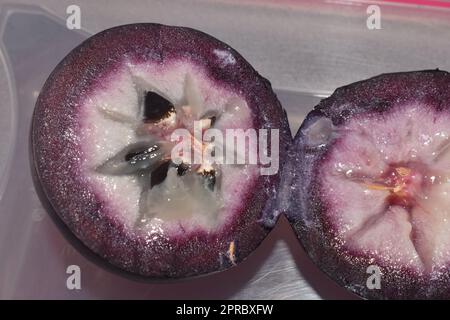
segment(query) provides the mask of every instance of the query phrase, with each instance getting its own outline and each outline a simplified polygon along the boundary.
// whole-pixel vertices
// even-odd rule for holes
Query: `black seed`
[[[146,152],[147,149],[142,149],[144,150],[137,151],[133,151],[125,155],[125,161],[129,162],[131,160],[137,156],[141,154]]]
[[[130,152],[125,155],[125,161],[130,162],[136,162],[148,159],[150,157],[154,156],[156,151],[160,149],[158,145],[152,145],[154,146],[149,146],[141,147],[136,149],[130,150]]]
[[[181,165],[178,165],[177,169],[177,173],[179,176],[183,176],[187,171],[189,168],[189,166],[183,163],[179,164]]]
[[[167,176],[169,167],[170,165],[170,161],[166,161],[153,171],[152,171],[150,176],[151,182],[151,187],[152,187],[159,184],[163,182]]]
[[[145,96],[144,105],[144,110],[143,114],[144,118],[144,121],[157,121],[167,117],[172,112],[175,110],[172,103],[161,96],[154,92],[148,91]]]
[[[125,175],[139,173],[143,171],[147,171],[150,172],[160,165],[167,157],[165,149],[165,144],[162,142],[138,142],[124,148],[114,156],[95,169],[96,171],[103,174],[112,175]]]

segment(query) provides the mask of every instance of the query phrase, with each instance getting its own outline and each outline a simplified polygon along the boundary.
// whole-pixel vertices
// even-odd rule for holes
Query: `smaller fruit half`
[[[291,190],[286,202],[287,216],[305,249],[314,262],[339,284],[365,298],[391,299],[412,298],[450,298],[450,74],[443,71],[425,71],[385,74],[339,88],[310,112],[297,134],[290,152],[290,159],[284,175]]]

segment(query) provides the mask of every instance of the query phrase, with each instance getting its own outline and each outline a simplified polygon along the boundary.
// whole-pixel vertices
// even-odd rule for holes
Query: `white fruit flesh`
[[[210,81],[203,70],[187,62],[178,61],[164,66],[154,64],[138,65],[128,62],[123,64],[123,68],[114,73],[84,101],[80,115],[80,137],[84,156],[83,163],[85,175],[110,207],[109,211],[129,228],[142,230],[150,235],[154,232],[162,233],[183,232],[200,228],[208,230],[220,228],[241,207],[241,199],[247,189],[251,187],[259,173],[255,165],[236,166],[232,165],[221,165],[220,170],[221,188],[208,194],[188,177],[177,176],[174,168],[169,170],[167,178],[160,184],[152,188],[145,198],[149,212],[143,215],[139,213],[139,201],[142,190],[139,180],[136,176],[105,175],[94,172],[96,168],[116,154],[125,147],[138,141],[143,131],[139,98],[146,91],[156,92],[174,104],[176,112],[161,123],[161,136],[169,142],[174,123],[191,131],[193,120],[198,120],[203,113],[212,111],[219,115],[213,127],[220,130],[241,128],[245,130],[252,127],[252,120],[248,105],[241,97],[218,86]],[[188,118],[186,110],[193,114]],[[173,119],[182,115],[183,119]]]
[[[405,105],[387,113],[375,113],[370,115],[356,116],[334,131],[336,139],[331,146],[324,163],[320,169],[321,191],[327,206],[326,215],[336,233],[336,237],[345,248],[371,256],[393,266],[405,267],[424,273],[438,272],[450,263],[450,115],[445,112],[438,112],[424,105]]]

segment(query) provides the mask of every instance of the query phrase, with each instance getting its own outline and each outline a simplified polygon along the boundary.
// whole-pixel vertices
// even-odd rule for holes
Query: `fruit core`
[[[413,165],[408,166],[408,164],[394,164],[389,166],[389,169],[381,176],[379,180],[376,180],[371,183],[367,184],[367,188],[375,190],[385,190],[389,192],[389,196],[387,198],[388,205],[399,205],[409,210],[415,205],[417,204],[415,200],[422,190],[424,181],[423,180],[423,173]]]
[[[327,150],[318,168],[321,200],[327,207],[323,217],[328,221],[338,245],[343,249],[386,265],[395,266],[426,273],[442,269],[445,265],[450,264],[450,186],[450,115],[430,109],[427,105],[403,105],[384,113],[368,114],[356,116],[338,127],[332,127],[333,133],[327,133]]]
[[[147,64],[124,63],[124,67],[108,79],[86,99],[81,117],[81,135],[86,175],[96,187],[97,191],[113,207],[111,211],[130,228],[159,233],[168,231],[183,232],[200,228],[208,230],[218,228],[238,210],[242,204],[240,198],[254,183],[258,174],[257,168],[251,165],[190,164],[189,160],[176,165],[171,158],[171,151],[176,142],[171,141],[171,133],[178,128],[184,128],[192,133],[194,122],[200,122],[203,130],[214,128],[220,130],[239,128],[251,128],[253,124],[248,105],[238,94],[221,87],[210,80],[205,71],[185,61],[178,61],[166,66]],[[192,134],[192,147],[202,150],[211,146],[198,140]]]

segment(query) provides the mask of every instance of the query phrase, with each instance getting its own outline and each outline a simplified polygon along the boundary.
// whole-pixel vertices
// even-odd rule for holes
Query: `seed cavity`
[[[219,210],[224,204],[220,194],[211,191],[205,187],[205,181],[203,176],[190,171],[190,174],[179,176],[175,167],[169,166],[166,177],[163,183],[153,186],[151,190],[143,191],[139,203],[139,216],[136,222],[138,226],[141,221],[148,221],[155,217],[158,213],[162,213],[165,219],[171,220],[176,219],[187,219],[196,214],[201,213],[204,218],[210,221],[217,221],[217,215]]]
[[[138,182],[141,190],[138,206],[138,212],[139,216],[136,220],[136,226],[142,226],[161,213],[167,219],[178,219],[195,214],[201,214],[206,220],[217,221],[218,210],[223,207],[223,202],[219,192],[220,186],[220,167],[213,164],[207,166],[186,163],[176,164],[171,160],[171,152],[175,144],[167,138],[171,131],[181,126],[190,127],[194,121],[200,121],[202,131],[212,128],[222,114],[216,110],[205,110],[201,91],[193,77],[187,73],[185,80],[183,99],[176,105],[158,93],[146,83],[137,79],[135,85],[138,96],[139,113],[134,117],[130,117],[119,112],[99,108],[102,115],[107,119],[127,125],[132,127],[139,141],[124,148],[95,169],[98,173],[112,176],[127,175],[133,176]],[[207,146],[193,142],[195,146],[202,149]]]
[[[169,117],[171,113],[175,112],[174,105],[169,101],[158,94],[149,90],[145,94],[143,110],[143,114],[144,122],[156,122],[162,119]]]
[[[110,175],[127,175],[137,173],[144,171],[152,171],[161,165],[162,162],[167,160],[167,156],[170,146],[165,142],[156,142],[151,141],[147,142],[138,142],[128,146],[121,150],[121,151],[98,167],[96,169],[97,172]]]

